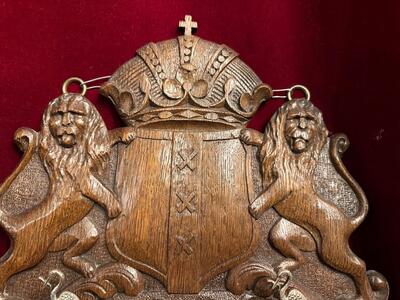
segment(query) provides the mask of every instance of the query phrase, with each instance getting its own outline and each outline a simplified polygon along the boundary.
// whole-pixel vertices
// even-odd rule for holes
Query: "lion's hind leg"
[[[98,231],[88,217],[85,217],[82,221],[72,226],[55,240],[51,248],[52,252],[66,250],[63,256],[63,261],[64,265],[78,272],[88,278],[93,276],[95,271],[95,264],[80,256],[92,248],[98,240]]]
[[[346,239],[342,237],[335,236],[334,234],[326,235],[322,234],[321,247],[319,253],[322,260],[330,266],[339,271],[347,274],[351,276],[355,282],[359,294],[363,300],[368,300],[373,299],[372,289],[369,282],[364,261],[357,257],[351,250]],[[336,233],[341,231],[332,231]]]
[[[274,225],[270,232],[269,237],[272,244],[281,254],[287,258],[278,267],[278,271],[286,270],[293,271],[299,268],[306,261],[302,251],[312,251],[316,249],[315,241],[311,235],[305,230],[299,226],[283,218]]]
[[[4,258],[3,257],[0,263],[0,296],[4,291],[4,289],[9,278],[13,275],[37,265],[45,256],[51,243],[51,232],[46,236],[41,236],[40,231],[36,228],[42,228],[43,224],[33,222],[28,224],[21,230],[16,232],[13,238],[11,247]]]
[[[2,292],[3,293],[7,282],[10,277],[18,273],[38,264],[45,255],[47,251],[48,244],[46,248],[46,239],[42,239],[41,241],[37,241],[38,236],[30,235],[29,231],[27,235],[23,234],[26,232],[21,232],[20,236],[18,236],[13,240],[12,247],[7,254],[8,256],[3,259],[0,264],[0,296]],[[27,236],[33,237],[34,242],[32,245],[32,239]]]

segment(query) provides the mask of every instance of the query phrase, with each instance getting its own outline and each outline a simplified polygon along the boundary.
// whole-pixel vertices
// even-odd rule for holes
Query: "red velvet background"
[[[399,109],[400,27],[400,4],[399,0],[372,1],[272,0],[248,1],[143,1],[120,0],[116,1],[72,1],[48,0],[32,1],[8,0],[0,2],[0,141],[0,181],[4,180],[16,166],[20,156],[12,142],[14,130],[22,126],[39,129],[41,114],[50,100],[59,95],[62,82],[68,77],[77,76],[88,79],[113,73],[116,68],[134,55],[137,48],[151,41],[158,41],[176,37],[176,23],[189,13],[199,24],[198,35],[205,39],[227,44],[241,54],[241,58],[267,83],[276,88],[288,87],[294,84],[304,84],[311,90],[313,102],[324,112],[326,122],[331,131],[347,133],[353,145],[345,156],[345,161],[354,176],[364,188],[369,200],[371,209],[368,217],[352,239],[353,249],[367,262],[368,268],[381,271],[390,281],[393,299],[400,299],[398,288],[400,284],[399,242],[400,215],[397,203],[399,199],[400,144],[398,140],[400,127]],[[88,96],[97,106],[110,128],[121,125],[112,105],[92,90]],[[271,103],[262,107],[250,126],[261,130],[278,104]],[[0,240],[3,252],[8,245],[4,234]]]

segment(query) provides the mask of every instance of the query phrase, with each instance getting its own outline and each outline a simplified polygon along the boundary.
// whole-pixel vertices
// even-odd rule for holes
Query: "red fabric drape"
[[[198,34],[202,38],[226,44],[240,53],[243,60],[267,83],[278,89],[299,83],[306,85],[311,90],[313,102],[324,112],[326,122],[331,131],[347,133],[353,145],[344,157],[350,171],[364,188],[369,200],[371,209],[367,219],[352,239],[355,251],[367,262],[368,268],[379,270],[387,276],[392,286],[392,299],[400,299],[400,294],[396,289],[400,284],[398,256],[400,252],[399,239],[400,215],[397,203],[400,198],[398,181],[400,146],[398,140],[400,127],[398,105],[400,98],[398,93],[400,61],[400,4],[399,0],[373,1],[328,1],[306,0],[214,1],[176,1],[122,0],[112,1],[44,0],[34,1],[0,0],[0,181],[11,173],[19,160],[19,154],[12,142],[13,133],[19,127],[24,126],[39,129],[41,115],[48,102],[59,94],[62,81],[69,77],[77,76],[87,79],[110,74],[121,64],[133,56],[136,49],[151,41],[159,41],[175,37],[177,23],[186,14],[192,14],[199,25]],[[122,125],[109,101],[91,91],[88,96],[97,106],[110,128]],[[262,107],[250,126],[261,130],[278,104],[270,103]],[[0,243],[3,253],[8,244],[4,234]]]

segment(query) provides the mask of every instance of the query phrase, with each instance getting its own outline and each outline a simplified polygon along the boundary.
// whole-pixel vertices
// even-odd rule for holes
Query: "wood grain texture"
[[[196,133],[160,131],[155,133],[151,130],[142,129],[137,131],[136,138],[127,148],[120,151],[120,163],[117,171],[121,179],[116,182],[125,215],[109,223],[108,230],[109,249],[114,256],[157,278],[165,283],[170,293],[198,293],[208,280],[249,256],[253,251],[258,239],[258,228],[246,210],[254,191],[248,189],[249,164],[245,149],[239,139],[239,130],[212,133],[200,132]],[[141,176],[145,171],[155,175],[149,178]],[[230,149],[230,154],[226,156],[226,149]],[[231,239],[235,239],[235,244],[231,245]]]
[[[277,299],[334,299],[341,297],[369,300],[388,298],[389,288],[385,277],[374,271],[367,271],[366,264],[349,249],[348,238],[366,216],[368,204],[363,191],[346,169],[340,158],[349,145],[345,135],[328,136],[320,111],[307,99],[293,99],[285,103],[271,119],[264,134],[244,127],[263,101],[270,100],[274,93],[229,47],[206,41],[192,35],[193,21],[188,16],[183,24],[186,34],[172,40],[149,44],[138,50],[136,56],[120,67],[101,89],[101,93],[110,98],[127,127],[108,131],[95,107],[82,95],[65,93],[51,102],[44,114],[40,132],[24,129],[17,130],[16,141],[24,153],[21,163],[0,188],[0,224],[12,238],[12,248],[0,262],[0,299],[186,299],[255,299],[273,297]]]
[[[278,265],[278,277],[298,269],[305,260],[302,251],[317,251],[322,261],[333,268],[350,275],[355,282],[358,294],[363,299],[373,299],[373,291],[367,275],[365,263],[350,250],[348,243],[349,236],[360,224],[366,216],[368,209],[368,203],[362,190],[355,182],[344,167],[340,157],[347,148],[348,140],[344,135],[334,135],[330,141],[330,150],[331,158],[339,173],[349,184],[353,188],[359,202],[359,208],[357,212],[352,218],[348,218],[337,206],[324,199],[315,192],[312,179],[322,147],[326,144],[328,132],[324,124],[321,113],[308,99],[287,101],[275,114],[266,128],[264,137],[260,145],[260,159],[262,166],[264,181],[264,191],[250,204],[250,213],[257,219],[267,210],[274,207],[282,219],[275,224],[270,233],[270,239],[275,248],[288,258]],[[261,141],[260,133],[245,129],[242,133],[242,139],[252,144],[256,144]]]

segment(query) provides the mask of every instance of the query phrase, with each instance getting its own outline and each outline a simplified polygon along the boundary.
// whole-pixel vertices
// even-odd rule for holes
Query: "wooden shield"
[[[139,129],[135,140],[129,145],[120,147],[115,187],[123,207],[122,215],[109,223],[107,230],[107,242],[109,250],[115,258],[157,278],[165,284],[169,293],[198,293],[211,278],[246,260],[253,253],[258,241],[258,228],[248,211],[249,201],[255,197],[251,177],[251,162],[254,155],[246,152],[246,147],[238,140],[239,130],[231,130],[219,132],[176,132]]]

